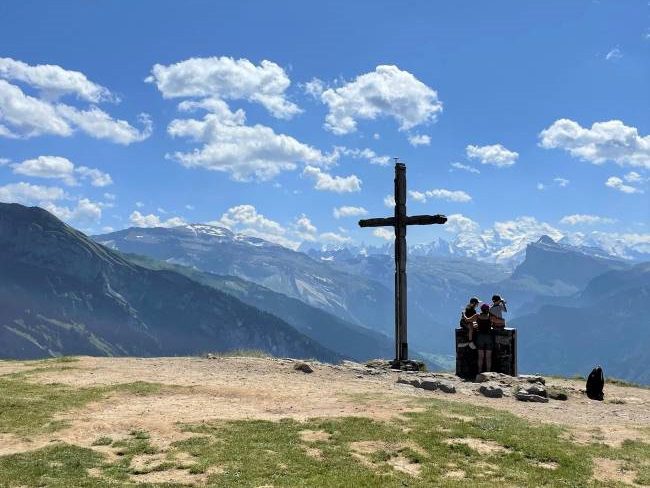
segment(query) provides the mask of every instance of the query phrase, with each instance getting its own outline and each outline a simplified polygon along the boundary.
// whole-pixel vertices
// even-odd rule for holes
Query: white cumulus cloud
[[[596,164],[602,164],[607,161],[612,161],[622,166],[641,167],[650,170],[650,135],[641,136],[636,128],[627,126],[621,120],[612,120],[604,122],[596,122],[588,129],[569,119],[559,119],[540,133],[540,146],[547,149],[558,148],[569,152],[571,156]]]
[[[463,164],[458,162],[455,162],[450,164],[451,167],[455,169],[464,171],[475,174],[480,174],[480,170],[471,166]]]
[[[99,222],[102,216],[102,204],[90,200],[86,198],[79,198],[74,206],[68,206],[63,202],[73,200],[64,190],[58,187],[35,185],[24,182],[20,182],[11,184],[0,186],[0,202],[17,203],[29,206],[38,206],[47,210],[68,223],[80,227],[91,225]]]
[[[433,189],[424,192],[414,191],[409,191],[409,195],[415,200],[419,202],[424,203],[430,198],[440,199],[450,201],[464,203],[471,201],[472,197],[466,192],[459,190]]]
[[[222,100],[209,106],[215,113],[208,113],[202,120],[194,119],[175,119],[168,125],[168,133],[173,137],[184,137],[204,144],[190,152],[176,152],[167,156],[176,160],[186,167],[199,167],[210,170],[229,173],[235,181],[270,180],[282,172],[295,170],[299,162],[314,164],[327,164],[330,160],[317,149],[302,143],[290,136],[276,133],[272,128],[261,125],[244,125],[245,117],[243,111],[232,112]]]
[[[395,238],[394,231],[392,231],[387,228],[382,227],[378,227],[378,228],[373,229],[373,235],[377,237],[388,241],[393,239]]]
[[[0,58],[0,78],[22,82],[38,89],[49,99],[54,99],[69,94],[74,95],[79,99],[94,103],[116,100],[108,89],[91,81],[81,72],[64,69],[56,65],[41,65],[31,66],[23,62],[8,58]]]
[[[325,232],[319,235],[321,241],[333,243],[338,244],[342,244],[347,243],[353,241],[349,236],[345,236],[334,232]]]
[[[306,214],[302,214],[295,220],[294,227],[294,232],[299,238],[303,240],[312,242],[316,240],[316,235],[318,231],[316,226],[312,222],[310,218]]]
[[[102,215],[102,204],[94,202],[86,198],[78,199],[76,206],[72,207],[62,206],[49,202],[41,206],[63,220],[77,226],[86,226],[98,223],[101,219]]]
[[[75,95],[77,100],[94,104],[104,101],[119,101],[107,89],[89,80],[80,72],[66,70],[56,65],[44,65],[30,66],[25,63],[8,58],[0,58],[0,137],[17,138],[28,138],[44,135],[52,135],[68,137],[80,130],[94,138],[103,139],[126,145],[146,139],[152,134],[152,125],[148,116],[141,113],[140,120],[144,128],[138,129],[123,120],[117,120],[95,105],[91,105],[87,108],[81,108],[59,101],[61,97]],[[24,92],[19,85],[8,82],[8,80],[28,86],[38,91],[38,96],[33,96]]]
[[[642,183],[648,180],[648,178],[641,176],[638,172],[632,171],[631,171],[626,174],[623,177],[624,180],[629,183]]]
[[[19,182],[6,185],[0,187],[0,201],[12,203],[20,203],[24,205],[41,205],[45,202],[57,201],[63,199],[66,195],[63,189],[58,187],[54,187],[35,185],[24,182]]]
[[[231,208],[226,211],[219,220],[211,223],[212,224],[225,227],[235,232],[263,239],[267,241],[275,243],[294,250],[298,248],[300,242],[291,238],[289,231],[279,223],[257,212],[256,208],[252,205],[248,204],[243,204]],[[302,225],[303,231],[309,232],[310,226],[305,220],[297,225]]]
[[[95,168],[89,168],[85,166],[81,166],[75,169],[76,173],[83,179],[88,179],[92,186],[99,187],[103,187],[111,185],[113,182],[111,176],[107,173]]]
[[[317,78],[313,78],[313,79],[301,85],[306,94],[310,95],[316,99],[320,98],[321,95],[325,89],[325,86],[323,81]]]
[[[337,219],[344,217],[351,217],[364,216],[368,214],[368,212],[365,208],[361,207],[347,206],[342,206],[333,209],[333,216]]]
[[[470,218],[465,216],[461,214],[452,214],[447,217],[447,221],[443,227],[445,231],[453,233],[476,233],[479,229],[479,224]]]
[[[34,177],[55,179],[59,179],[68,185],[76,185],[77,183],[74,173],[75,168],[73,163],[66,158],[54,156],[40,156],[36,158],[25,160],[20,163],[16,163],[12,165],[14,173]]]
[[[616,222],[616,220],[611,218],[594,215],[586,214],[574,214],[565,216],[560,220],[560,224],[571,225],[590,225],[607,224],[611,224]]]
[[[77,177],[90,180],[92,186],[103,187],[112,184],[112,179],[110,175],[97,169],[89,168],[85,166],[76,167],[71,161],[64,157],[43,155],[36,158],[26,160],[20,163],[16,163],[11,165],[15,174],[19,174],[27,176],[43,178],[59,179],[69,186],[78,185]]]
[[[514,165],[519,155],[517,152],[509,150],[500,144],[496,144],[492,145],[481,146],[471,145],[466,146],[466,154],[469,159],[478,159],[483,164],[489,164],[498,167],[506,167]]]
[[[146,228],[157,227],[174,227],[184,225],[187,223],[180,217],[174,217],[164,220],[157,215],[153,214],[143,214],[136,210],[131,213],[129,219],[131,224],[136,227],[142,227]]]
[[[621,178],[614,176],[607,178],[605,184],[606,186],[627,194],[642,193],[644,191],[633,186],[625,184]]]
[[[426,135],[414,134],[408,137],[408,140],[411,145],[415,147],[422,145],[430,145],[431,140],[430,136]]]
[[[535,240],[544,235],[547,235],[555,240],[559,240],[563,237],[563,233],[549,224],[544,222],[540,222],[533,217],[527,216],[522,216],[513,220],[498,222],[494,222],[494,229],[500,238],[510,241],[516,241],[523,240],[530,241]]]
[[[342,146],[335,146],[334,150],[330,157],[333,161],[339,159],[341,155],[348,156],[357,159],[366,159],[372,164],[383,166],[388,165],[391,159],[389,156],[383,155],[378,155],[376,152],[369,148],[359,149],[352,149]]]
[[[384,206],[385,206],[392,209],[393,208],[394,208],[396,204],[395,200],[394,195],[386,195],[383,200]]]
[[[437,116],[442,110],[442,104],[438,99],[437,92],[420,81],[412,74],[393,65],[379,65],[374,71],[358,76],[355,80],[336,88],[324,89],[320,94],[320,100],[328,106],[329,112],[326,117],[325,128],[336,134],[346,134],[356,131],[358,120],[371,120],[381,117],[393,117],[399,124],[400,130],[408,130],[419,125],[435,121]]]
[[[154,83],[165,98],[194,97],[233,100],[241,99],[261,104],[275,117],[287,119],[301,112],[298,106],[288,100],[285,93],[291,82],[283,68],[267,59],[256,65],[247,59],[236,59],[223,56],[219,57],[192,58],[167,66],[159,64],[154,65],[147,82]]]
[[[312,166],[306,166],[303,172],[304,175],[315,180],[315,190],[330,191],[339,193],[350,192],[356,192],[361,190],[361,181],[356,175],[352,175],[344,177],[338,176],[333,176],[321,170],[320,168]]]
[[[135,142],[140,142],[150,137],[153,131],[153,125],[150,117],[146,114],[139,114],[138,119],[143,128],[138,129],[124,120],[114,119],[104,111],[99,108],[94,106],[87,110],[81,110],[67,105],[59,104],[56,109],[65,119],[90,136],[97,139],[105,139],[119,144],[128,145]]]
[[[73,132],[72,126],[57,112],[56,106],[26,94],[18,87],[0,79],[0,136],[12,138],[28,138],[43,135],[70,136]]]

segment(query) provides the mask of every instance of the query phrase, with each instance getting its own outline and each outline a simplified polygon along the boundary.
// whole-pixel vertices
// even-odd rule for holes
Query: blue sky
[[[6,1],[0,7],[0,199],[43,205],[86,232],[99,232],[134,225],[170,225],[181,222],[215,222],[295,247],[298,243],[386,242],[355,223],[364,209],[369,216],[388,216],[384,198],[392,192],[392,156],[408,164],[409,213],[443,213],[454,216],[447,228],[420,228],[409,231],[410,242],[425,242],[438,235],[453,239],[456,233],[486,235],[510,242],[544,233],[555,235],[598,235],[650,247],[650,8],[646,1],[354,2],[55,2]]]

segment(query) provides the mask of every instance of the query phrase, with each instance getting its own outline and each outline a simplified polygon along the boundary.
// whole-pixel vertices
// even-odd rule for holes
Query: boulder
[[[409,385],[431,391],[439,390],[445,393],[456,393],[456,387],[452,382],[430,377],[421,379],[417,377],[402,376],[398,378],[397,383]]]
[[[544,385],[537,383],[533,383],[519,386],[516,391],[515,396],[518,400],[524,401],[541,402],[548,402],[548,393]]]
[[[399,360],[394,360],[389,363],[392,370],[393,369],[397,369],[403,371],[422,371],[420,372],[426,371],[426,366],[423,361],[415,360],[405,360],[397,361]]]
[[[293,369],[297,371],[301,371],[304,373],[312,373],[313,371],[312,367],[308,365],[309,364],[302,362],[298,362],[300,363],[295,364],[293,368]]]
[[[492,384],[486,384],[480,386],[479,391],[482,395],[491,398],[502,398],[504,393],[502,388],[496,385]]]
[[[529,383],[541,383],[539,384],[545,385],[545,378],[541,376],[535,375],[520,375],[516,377],[520,380],[521,380],[525,381]]]
[[[548,394],[546,389],[544,385],[538,383],[534,383],[527,386],[522,386],[520,389],[526,390],[524,391],[529,394],[536,395],[548,398]]]
[[[507,383],[511,383],[514,379],[510,376],[502,373],[490,372],[484,372],[476,375],[475,382],[481,383],[491,381],[498,381]]]
[[[444,392],[445,393],[456,393],[456,389],[455,385],[448,381],[442,380],[438,380],[438,389]]]
[[[564,401],[568,400],[568,394],[565,390],[555,388],[551,388],[547,390],[548,392],[548,397],[555,400]]]
[[[399,384],[405,384],[410,385],[414,387],[419,388],[421,387],[421,382],[420,378],[416,377],[400,376],[397,380],[398,385]]]
[[[537,395],[529,394],[524,393],[526,392],[518,391],[515,395],[515,399],[522,401],[531,402],[546,403],[548,402],[548,398]]]
[[[420,384],[420,388],[427,390],[433,391],[438,389],[439,385],[439,380],[437,380],[433,378],[423,378]]]

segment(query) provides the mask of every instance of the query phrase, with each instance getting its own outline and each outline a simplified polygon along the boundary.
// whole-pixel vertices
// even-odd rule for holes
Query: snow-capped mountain
[[[246,304],[226,292],[199,283],[172,270],[154,270],[137,265],[119,254],[98,244],[80,232],[68,226],[44,209],[0,202],[0,304],[0,323],[8,325],[0,329],[0,357],[37,358],[65,354],[158,356],[163,355],[193,355],[208,351],[223,351],[238,348],[257,348],[275,354],[319,357],[325,360],[336,360],[341,357],[277,317]]]
[[[595,232],[589,234],[573,233],[564,235],[556,234],[549,236],[545,234],[533,233],[504,237],[492,231],[480,233],[461,233],[452,241],[437,237],[430,242],[409,245],[409,256],[452,257],[473,259],[482,262],[501,265],[513,270],[525,260],[527,247],[543,238],[548,243],[555,242],[578,250],[582,253],[601,258],[616,258],[633,262],[650,261],[650,238],[641,234],[610,234]],[[329,261],[348,259],[353,256],[364,256],[384,254],[393,255],[393,243],[389,242],[382,246],[369,246],[339,245],[335,247],[321,246],[313,243],[300,249],[314,258]]]
[[[217,274],[236,276],[335,314],[344,319],[356,324],[362,324],[382,330],[390,330],[392,308],[389,299],[392,293],[385,285],[357,277],[331,267],[322,259],[313,259],[307,255],[258,238],[234,233],[227,229],[203,224],[193,224],[169,228],[132,228],[92,237],[98,242],[110,248],[128,253],[139,254],[170,263],[182,265]]]

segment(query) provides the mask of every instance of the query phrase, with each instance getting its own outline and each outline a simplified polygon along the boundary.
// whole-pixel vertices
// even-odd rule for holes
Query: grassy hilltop
[[[194,358],[130,359],[82,358],[0,363],[0,486],[102,487],[107,486],[351,486],[528,486],[629,486],[650,484],[650,390],[608,384],[606,403],[591,403],[578,390],[580,383],[550,378],[570,393],[569,401],[527,405],[511,398],[491,399],[468,394],[461,389],[455,395],[421,390],[396,383],[397,373],[369,371],[349,363],[340,367],[313,362],[314,373],[307,374],[294,370],[295,361],[266,358],[221,357],[213,360]]]

